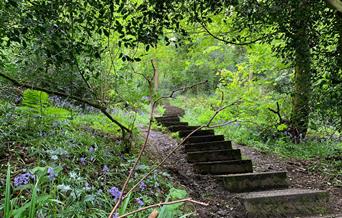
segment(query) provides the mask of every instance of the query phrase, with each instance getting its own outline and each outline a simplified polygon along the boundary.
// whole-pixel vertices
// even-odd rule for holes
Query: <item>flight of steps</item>
[[[251,160],[242,159],[240,149],[233,149],[231,141],[226,141],[222,135],[215,135],[213,129],[209,130],[199,130],[187,139],[184,144],[184,150],[186,153],[187,161],[192,164],[194,172],[200,174],[209,174],[214,176],[223,183],[224,187],[229,191],[235,193],[242,193],[240,199],[248,217],[299,217],[311,215],[319,215],[327,212],[328,197],[328,193],[324,191],[309,190],[303,189],[288,189],[287,172],[253,172],[253,166]],[[175,113],[174,110],[168,110],[171,106],[167,106],[164,116],[155,118],[157,122],[166,127],[172,132],[178,132],[180,137],[184,138],[199,126],[189,126],[187,122],[181,122],[180,117],[181,113]]]

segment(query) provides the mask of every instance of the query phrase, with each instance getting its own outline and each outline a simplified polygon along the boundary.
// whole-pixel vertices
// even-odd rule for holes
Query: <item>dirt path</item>
[[[223,185],[211,176],[193,174],[192,165],[186,162],[184,150],[181,148],[171,156],[163,167],[173,175],[175,183],[185,187],[188,191],[191,197],[197,200],[209,203],[209,207],[196,206],[197,217],[219,217],[223,218],[234,217],[246,217],[240,207],[238,197],[242,194],[233,194],[223,189]],[[342,214],[342,188],[334,187],[329,183],[327,179],[317,173],[313,173],[308,170],[309,163],[306,161],[283,159],[274,155],[262,153],[246,146],[238,145],[234,145],[235,148],[241,149],[242,154],[253,160],[254,169],[256,172],[284,170],[288,171],[289,182],[293,188],[321,189],[329,191],[330,197],[331,207],[334,214]],[[177,145],[177,141],[166,134],[156,131],[151,131],[150,140],[149,152],[160,159],[164,156]],[[329,216],[332,217],[342,217],[342,216]]]

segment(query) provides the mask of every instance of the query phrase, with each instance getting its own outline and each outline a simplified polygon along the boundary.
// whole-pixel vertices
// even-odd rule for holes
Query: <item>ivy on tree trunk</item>
[[[307,23],[304,19],[299,18],[293,22],[293,24],[295,31],[293,35],[293,39],[295,43],[295,48],[294,52],[295,56],[295,68],[294,83],[292,99],[292,108],[291,121],[293,132],[292,134],[294,142],[299,142],[301,138],[305,137],[307,132],[309,119],[310,109],[311,83],[311,58],[310,51],[309,38],[307,34],[308,30]]]

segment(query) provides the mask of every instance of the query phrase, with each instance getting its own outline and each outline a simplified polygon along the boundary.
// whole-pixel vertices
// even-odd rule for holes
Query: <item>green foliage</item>
[[[125,214],[130,201],[133,199],[131,199],[132,193],[129,193],[124,200],[122,204],[119,208],[118,210],[120,215],[121,215]]]
[[[281,1],[277,0],[261,1],[207,1],[203,0],[171,1],[102,1],[54,1],[50,0],[16,1],[0,2],[0,71],[26,84],[42,87],[88,100],[107,108],[116,120],[133,130],[133,136],[138,135],[139,128],[149,122],[149,103],[159,97],[170,94],[172,90],[206,80],[209,84],[194,87],[181,95],[171,102],[187,109],[186,119],[191,125],[206,124],[217,109],[225,105],[230,105],[213,119],[213,124],[228,124],[217,130],[230,139],[285,156],[309,159],[318,156],[334,176],[339,173],[340,161],[334,161],[342,148],[335,140],[326,140],[328,134],[335,139],[341,138],[341,110],[341,55],[342,47],[341,16],[328,7],[324,1]],[[0,79],[0,157],[13,160],[11,165],[15,172],[33,172],[37,178],[34,183],[12,189],[9,183],[11,179],[10,168],[0,170],[1,178],[6,178],[5,197],[2,203],[6,216],[50,216],[52,211],[54,217],[71,217],[75,216],[104,217],[114,201],[107,191],[110,187],[119,186],[130,168],[141,143],[139,137],[133,137],[130,145],[118,137],[120,130],[105,117],[94,111],[87,113],[67,98],[69,105],[66,109],[51,99],[56,98],[43,92],[28,89],[23,92],[21,105],[17,98],[19,94],[4,79]],[[120,208],[120,214],[139,208],[134,199],[140,198],[148,205],[165,199],[163,193],[168,193],[167,201],[187,196],[184,191],[172,188],[168,175],[158,171],[146,183],[153,194],[143,191],[129,195]],[[167,217],[181,216],[184,204],[163,206],[160,216]],[[308,128],[308,140],[298,146],[289,141],[295,131],[300,139]],[[149,169],[149,163],[145,160],[138,168],[138,174],[134,181]],[[58,175],[53,181],[49,180],[47,170],[50,166]],[[133,152],[127,155],[124,150],[128,146],[132,146]],[[111,171],[105,174],[101,171],[106,164]],[[278,102],[280,107],[277,115],[274,111]],[[150,210],[136,216],[145,217]],[[161,115],[164,111],[159,107],[156,111]],[[16,102],[17,106],[7,101]]]
[[[28,89],[27,89],[23,92],[23,96],[22,105],[28,107],[39,110],[42,110],[49,106],[50,104],[48,97],[49,97],[47,93],[39,91]]]
[[[33,187],[32,190],[31,194],[32,193],[30,204],[29,214],[29,218],[34,218],[36,216],[36,212],[37,196],[37,188],[39,180],[40,179],[37,179],[36,183]]]
[[[73,111],[73,119],[58,116],[59,110],[46,111],[42,114],[28,113],[28,107],[24,106],[19,107],[3,103],[0,108],[0,126],[1,156],[6,158],[9,151],[14,151],[11,155],[11,169],[16,169],[15,174],[11,176],[8,167],[6,176],[5,169],[0,168],[0,177],[6,179],[6,187],[0,187],[0,192],[5,194],[4,198],[9,200],[0,201],[0,208],[8,208],[11,201],[10,214],[14,217],[34,217],[39,216],[70,217],[74,216],[101,217],[107,216],[115,202],[108,191],[112,186],[120,187],[135,159],[141,144],[140,138],[136,137],[131,143],[133,150],[131,154],[123,153],[126,142],[121,141],[117,127],[100,114],[81,114]],[[144,190],[140,189],[128,196],[119,209],[120,215],[139,208],[138,204],[135,199],[140,198],[146,205],[164,201],[164,193],[169,191],[173,186],[170,182],[170,176],[158,170],[144,182],[146,186]],[[30,172],[35,176],[35,180],[27,184],[10,189],[11,183],[22,172]],[[131,182],[129,188],[140,179],[142,175],[150,170],[149,160],[144,158],[143,162],[139,164],[136,175]],[[135,119],[146,120],[146,117],[142,118],[138,114],[138,118],[130,117],[133,113],[117,110],[114,115],[120,120],[124,120],[128,123]],[[136,217],[145,217],[150,211],[139,213]],[[49,168],[53,169],[54,177],[50,179]],[[108,172],[102,172],[105,165],[109,168]]]
[[[6,177],[5,193],[4,210],[4,217],[6,218],[10,218],[11,216],[11,212],[10,214],[11,208],[11,200],[10,202],[11,194],[11,177],[10,164],[8,164],[7,172]]]
[[[165,205],[160,209],[159,216],[162,217],[168,218],[177,217],[181,216],[182,212],[180,209],[181,209],[181,206],[185,203],[176,203],[178,204],[166,205]],[[182,199],[186,197],[187,196],[187,192],[184,190],[172,188],[172,189],[169,190],[169,194],[167,195],[166,202],[168,201],[172,201]]]

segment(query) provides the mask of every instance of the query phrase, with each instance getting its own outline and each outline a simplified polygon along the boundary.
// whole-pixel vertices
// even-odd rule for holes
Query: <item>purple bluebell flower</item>
[[[114,213],[112,216],[112,218],[119,218],[119,214],[118,213]]]
[[[80,159],[81,166],[82,165],[86,165],[86,159],[83,155]]]
[[[49,180],[51,181],[54,180],[57,175],[54,171],[54,169],[50,167],[49,167],[47,171]]]
[[[114,196],[114,201],[115,201],[120,197],[121,193],[117,187],[114,186],[112,187],[107,191],[112,195],[113,198]]]
[[[147,187],[145,183],[142,181],[139,185],[139,186],[142,192],[143,191],[147,188],[145,187]]]
[[[90,146],[89,151],[90,153],[94,153],[95,152],[95,148],[92,146]]]
[[[107,165],[104,165],[102,170],[103,174],[108,174],[109,173],[109,169]]]
[[[145,205],[144,204],[144,203],[141,198],[137,198],[135,199],[138,205],[139,204],[141,206]]]
[[[14,178],[14,182],[13,182],[15,187],[18,187],[19,186],[28,184],[30,181],[35,179],[34,175],[30,173],[24,173],[19,175]]]
[[[92,187],[91,186],[88,182],[85,182],[85,188],[84,186],[85,190],[91,190]]]

